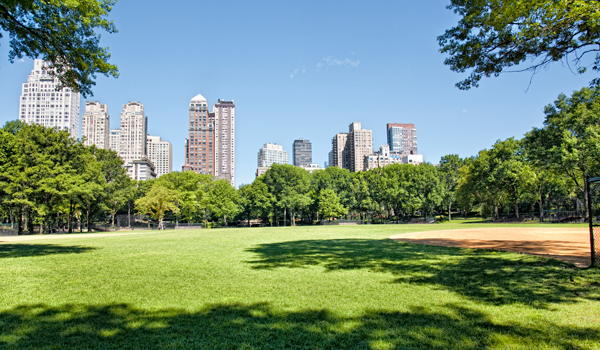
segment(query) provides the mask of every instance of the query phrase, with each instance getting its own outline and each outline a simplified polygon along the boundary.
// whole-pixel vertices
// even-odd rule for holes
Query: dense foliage
[[[339,218],[377,222],[389,221],[404,222],[435,217],[451,220],[452,213],[475,214],[502,220],[506,215],[522,220],[524,214],[541,219],[556,211],[573,211],[582,218],[586,208],[585,175],[600,176],[600,89],[585,88],[569,97],[561,95],[554,104],[545,107],[546,119],[542,128],[535,128],[521,140],[513,138],[498,141],[489,149],[482,150],[475,156],[464,159],[452,154],[442,157],[438,166],[427,164],[395,164],[368,171],[351,173],[346,169],[331,167],[310,173],[299,167],[275,164],[263,175],[236,190],[227,181],[192,172],[174,172],[153,180],[138,182],[130,180],[124,170],[122,161],[115,152],[85,146],[70,137],[67,132],[9,121],[0,132],[0,216],[4,222],[16,223],[19,232],[49,232],[54,229],[63,228],[71,232],[75,226],[90,230],[95,222],[115,226],[115,216],[126,216],[129,228],[132,214],[142,214],[162,228],[165,220],[178,226],[179,222],[228,225],[295,225],[299,223],[311,224]]]
[[[5,31],[10,37],[10,48],[9,57],[11,61],[24,56],[32,58],[41,58],[51,64],[50,72],[58,77],[62,86],[69,87],[81,93],[85,97],[92,94],[91,88],[95,83],[96,73],[118,77],[118,71],[116,66],[108,63],[110,56],[108,49],[99,45],[100,35],[95,31],[99,29],[111,33],[118,31],[112,22],[107,17],[115,0],[82,0],[74,1],[52,0],[0,0],[0,39]]]
[[[595,54],[594,70],[598,71],[600,66],[599,46],[600,42],[600,1],[595,0],[453,0],[448,7],[461,17],[458,24],[439,37],[440,51],[449,55],[445,62],[453,71],[462,72],[470,71],[470,75],[464,80],[456,84],[461,89],[475,88],[482,77],[497,76],[506,69],[517,66],[522,70],[529,70],[534,72],[550,63],[564,59],[580,73],[585,72],[588,64],[581,61],[587,53]],[[529,66],[518,66],[529,60]]]

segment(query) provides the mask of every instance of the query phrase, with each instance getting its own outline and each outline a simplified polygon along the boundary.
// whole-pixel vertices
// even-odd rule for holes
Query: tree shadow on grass
[[[282,311],[266,303],[258,304],[227,304],[209,305],[194,313],[179,309],[145,310],[137,309],[125,304],[103,305],[67,305],[60,307],[50,307],[43,305],[24,305],[0,313],[0,347],[6,349],[30,349],[53,348],[120,349],[129,348],[162,349],[190,348],[197,349],[460,349],[476,349],[513,345],[528,348],[552,347],[557,349],[590,348],[600,341],[600,332],[596,329],[574,326],[561,326],[545,322],[529,322],[526,326],[496,324],[482,313],[455,305],[448,305],[436,313],[421,307],[403,312],[395,311],[370,311],[356,317],[344,317],[327,310]]]
[[[59,254],[75,254],[88,252],[97,249],[92,247],[80,246],[70,246],[47,244],[0,244],[0,258],[7,258],[30,257],[43,256]]]
[[[375,272],[391,273],[396,283],[415,283],[445,289],[459,293],[474,300],[498,305],[521,303],[540,308],[548,307],[548,303],[575,302],[582,296],[592,300],[600,300],[600,289],[588,286],[589,282],[600,281],[600,269],[575,270],[572,265],[555,260],[527,255],[486,250],[432,246],[400,242],[386,239],[382,240],[356,239],[335,239],[333,240],[309,240],[282,242],[259,245],[247,250],[258,255],[257,259],[249,262],[255,269],[300,268],[311,266],[321,266],[327,271],[365,269]],[[570,283],[569,276],[577,277],[579,283]]]

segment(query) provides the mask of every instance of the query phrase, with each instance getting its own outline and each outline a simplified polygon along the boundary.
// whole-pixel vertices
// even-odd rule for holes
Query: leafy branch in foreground
[[[438,37],[440,52],[449,54],[444,63],[454,71],[462,73],[471,70],[469,77],[455,85],[462,90],[477,86],[482,77],[497,76],[507,68],[516,66],[528,60],[533,62],[520,71],[536,71],[552,62],[566,59],[568,64],[573,63],[578,73],[584,73],[587,69],[581,59],[589,53],[596,53],[593,70],[600,71],[600,4],[599,0],[484,0],[480,1],[468,0],[452,0],[448,7],[462,17],[457,25]],[[595,79],[596,85],[600,81]]]
[[[107,63],[110,57],[108,49],[99,45],[100,35],[96,33],[96,29],[101,29],[109,33],[117,32],[115,25],[106,18],[115,2],[114,0],[85,0],[73,1],[51,0],[0,0],[0,39],[4,30],[10,37],[10,45],[9,60],[14,63],[15,58],[29,57],[34,59],[39,57],[50,63],[48,71],[60,80],[59,88],[69,87],[86,97],[93,94],[91,89],[95,82],[96,74],[100,73],[106,76],[118,77],[118,66]]]

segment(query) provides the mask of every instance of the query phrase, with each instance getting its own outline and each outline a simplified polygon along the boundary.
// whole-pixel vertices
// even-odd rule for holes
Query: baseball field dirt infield
[[[412,243],[441,246],[484,249],[517,252],[542,256],[556,259],[572,263],[580,267],[586,267],[590,265],[590,249],[589,232],[588,228],[583,228],[503,227],[495,227],[491,228],[484,228],[449,230],[420,232],[396,235],[389,238]]]

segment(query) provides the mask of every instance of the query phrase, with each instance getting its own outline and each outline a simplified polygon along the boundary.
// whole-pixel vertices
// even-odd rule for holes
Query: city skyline
[[[445,8],[449,1],[413,2],[387,2],[368,4],[306,1],[302,5],[266,1],[258,4],[178,2],[162,11],[156,11],[158,2],[151,0],[142,3],[118,2],[109,15],[119,30],[116,34],[102,36],[101,44],[110,47],[111,62],[118,65],[121,76],[117,79],[99,76],[93,90],[95,96],[80,100],[80,116],[87,101],[97,101],[108,106],[112,130],[118,128],[121,106],[129,100],[143,103],[149,120],[148,133],[173,142],[173,170],[180,170],[184,162],[184,140],[187,135],[187,108],[191,97],[200,92],[211,102],[223,97],[234,99],[238,108],[236,144],[236,185],[253,182],[257,150],[266,142],[276,142],[291,151],[292,142],[301,137],[312,140],[313,162],[322,166],[331,148],[331,137],[342,131],[353,121],[360,121],[365,129],[373,130],[373,145],[386,144],[385,124],[394,121],[415,123],[419,130],[419,154],[423,154],[427,162],[438,163],[441,156],[454,153],[466,158],[491,145],[497,140],[521,136],[534,127],[541,127],[544,119],[543,108],[554,101],[560,93],[568,94],[589,84],[591,74],[577,75],[558,63],[534,75],[526,73],[507,74],[482,80],[479,88],[468,91],[460,91],[453,85],[465,77],[444,66],[436,38],[455,24],[458,17]],[[13,65],[8,61],[9,37],[5,35],[0,41],[0,99],[0,123],[18,119],[21,87],[34,65],[31,59],[16,60]],[[196,13],[218,14],[226,6],[231,26],[222,26],[217,16],[208,16],[202,24],[195,20]],[[184,33],[204,32],[200,47],[189,47]],[[165,31],[145,26],[146,21],[165,21],[173,30]],[[206,47],[227,49],[228,54],[216,55],[205,54]],[[174,55],[184,49],[189,56]]]

